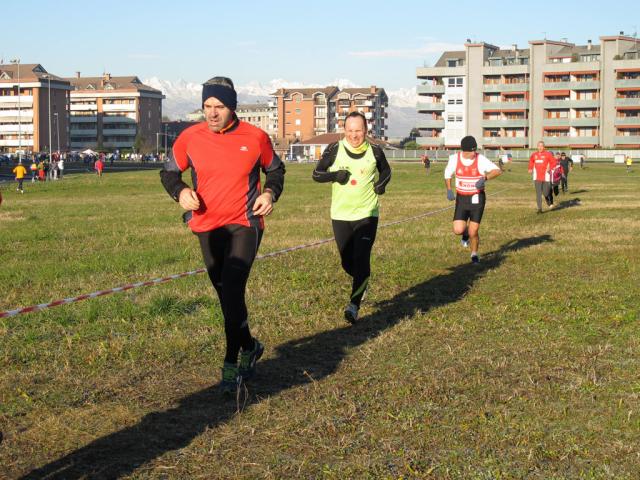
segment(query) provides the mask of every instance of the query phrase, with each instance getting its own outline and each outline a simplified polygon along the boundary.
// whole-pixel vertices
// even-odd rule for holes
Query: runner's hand
[[[198,210],[200,207],[200,201],[195,191],[189,188],[185,188],[180,191],[179,198],[179,203],[182,208],[186,210]]]
[[[375,185],[374,187],[374,191],[377,195],[381,195],[385,193],[385,186],[381,185]]]
[[[339,184],[343,185],[347,183],[349,179],[351,174],[348,170],[340,170],[336,172],[336,177],[335,175],[336,180]]]
[[[272,194],[268,191],[258,196],[254,204],[253,209],[253,213],[257,216],[264,216],[268,215],[272,212],[273,208],[272,204],[273,202]]]
[[[455,197],[452,190],[450,189],[448,189],[447,192],[447,199],[450,201],[454,201],[455,199]]]
[[[475,188],[479,190],[484,189],[486,180],[487,180],[486,177],[482,177],[482,178],[478,180],[475,184]]]

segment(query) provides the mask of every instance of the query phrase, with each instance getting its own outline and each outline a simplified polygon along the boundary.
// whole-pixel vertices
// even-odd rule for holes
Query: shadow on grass
[[[352,326],[346,326],[288,342],[277,347],[275,356],[259,363],[258,376],[251,384],[251,393],[244,407],[260,402],[262,398],[323,378],[334,373],[352,348],[363,344],[404,319],[420,312],[426,312],[433,308],[455,302],[462,298],[487,271],[499,267],[508,253],[552,241],[548,234],[509,242],[497,250],[484,255],[481,264],[464,264],[451,268],[449,273],[433,277],[402,292],[390,299],[376,304],[377,310]],[[79,449],[22,477],[24,479],[42,479],[117,478],[131,473],[137,468],[170,451],[185,447],[206,429],[215,427],[227,421],[237,413],[235,402],[223,401],[213,386],[182,398],[177,407],[148,414],[135,425],[102,437]]]
[[[574,194],[588,193],[588,190],[582,189],[581,190],[577,190],[572,192],[568,192],[571,194],[576,195]]]
[[[581,202],[580,198],[576,198],[569,200],[565,200],[559,203],[554,209],[554,211],[560,210],[577,206],[581,206]]]

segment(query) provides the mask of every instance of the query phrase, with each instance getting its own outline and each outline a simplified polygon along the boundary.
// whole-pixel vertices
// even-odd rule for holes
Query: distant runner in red
[[[254,374],[256,363],[263,353],[265,347],[250,334],[245,296],[246,284],[262,237],[264,225],[263,217],[270,214],[283,189],[285,169],[280,159],[275,153],[268,135],[262,130],[238,119],[236,115],[237,95],[231,78],[215,77],[203,84],[202,98],[205,121],[187,129],[177,138],[168,161],[160,173],[162,184],[171,197],[186,210],[184,217],[194,234],[198,237],[209,277],[219,298],[224,318],[227,347],[222,369],[220,388],[223,394],[235,394],[239,385]],[[181,173],[190,168],[193,188],[181,180]],[[260,183],[260,170],[267,175],[263,190]]]
[[[101,177],[103,173],[104,166],[104,162],[100,157],[95,163],[95,169],[96,171],[98,176]]]
[[[556,162],[554,155],[545,149],[545,145],[543,141],[539,141],[537,145],[537,151],[532,153],[529,163],[528,172],[532,174],[536,192],[537,213],[542,213],[542,196],[544,196],[547,204],[550,208],[554,208],[553,203],[553,198],[551,190],[551,185],[549,172]]]

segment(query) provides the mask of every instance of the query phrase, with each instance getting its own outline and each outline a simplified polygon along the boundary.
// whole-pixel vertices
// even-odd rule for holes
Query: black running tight
[[[255,227],[248,227],[240,225],[227,225],[208,232],[197,233],[208,275],[218,295],[225,322],[225,331],[227,346],[225,362],[236,364],[240,348],[248,350],[253,349],[253,339],[249,331],[247,307],[245,301],[245,293],[248,277],[262,237],[262,231]]]
[[[378,217],[368,217],[363,219],[355,221],[332,220],[332,224],[335,238],[340,253],[342,266],[346,273],[353,277],[351,302],[359,307],[368,284],[370,273],[370,255],[375,240],[378,222]]]

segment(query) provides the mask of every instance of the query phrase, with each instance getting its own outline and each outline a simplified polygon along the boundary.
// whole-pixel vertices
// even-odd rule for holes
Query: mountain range
[[[163,102],[163,115],[173,120],[185,119],[187,114],[201,107],[201,84],[191,82],[181,79],[175,81],[165,80],[155,77],[142,80],[144,84],[162,91],[166,98]],[[389,98],[388,115],[388,137],[403,137],[408,136],[411,129],[415,127],[418,117],[416,110],[417,95],[415,87],[392,90],[385,90]],[[267,83],[251,82],[245,85],[236,85],[239,103],[252,103],[268,101],[270,94],[281,88],[309,88],[327,86],[316,84],[306,84],[279,79],[274,79]],[[360,86],[347,79],[336,79],[328,85],[335,85],[341,88],[356,88]]]

